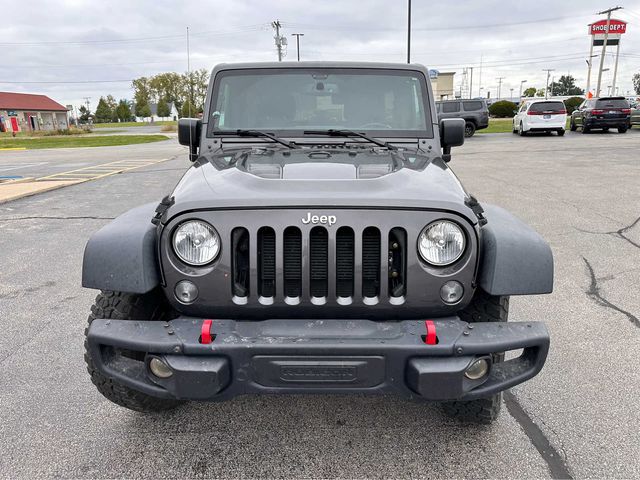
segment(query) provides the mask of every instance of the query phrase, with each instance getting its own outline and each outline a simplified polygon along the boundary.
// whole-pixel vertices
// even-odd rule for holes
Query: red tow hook
[[[213,320],[209,319],[204,319],[201,329],[200,344],[208,344],[212,343],[212,342],[215,337],[211,332]]]
[[[436,326],[432,320],[426,320],[425,323],[426,330],[426,334],[424,337],[425,344],[430,345],[436,345],[437,343]]]

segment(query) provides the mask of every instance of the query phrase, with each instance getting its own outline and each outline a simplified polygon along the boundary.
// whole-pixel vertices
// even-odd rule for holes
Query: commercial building
[[[69,125],[67,108],[44,95],[4,92],[0,92],[0,131],[10,132],[67,129]]]
[[[429,76],[436,101],[440,100],[455,99],[454,90],[454,78],[455,72],[440,72],[436,70],[429,70]]]

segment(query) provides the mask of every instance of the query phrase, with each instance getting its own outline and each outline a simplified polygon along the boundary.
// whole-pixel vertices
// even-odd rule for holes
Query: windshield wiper
[[[390,150],[398,150],[398,148],[391,144],[366,135],[355,131],[350,130],[332,129],[326,130],[312,130],[304,131],[303,134],[314,135],[324,135],[340,137],[358,137],[366,140],[369,142],[379,146],[387,148]]]
[[[242,137],[262,137],[271,139],[275,142],[285,146],[292,149],[301,148],[293,142],[284,140],[272,134],[265,132],[257,130],[253,130],[237,129],[239,130],[227,131],[217,131],[213,134],[220,135],[234,135]]]

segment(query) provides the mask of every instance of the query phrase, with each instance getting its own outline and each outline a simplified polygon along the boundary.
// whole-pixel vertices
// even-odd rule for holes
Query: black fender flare
[[[481,251],[478,283],[481,288],[491,295],[519,295],[552,293],[553,288],[554,268],[553,255],[550,246],[536,231],[504,209],[493,205],[482,203],[487,223],[481,228]]]
[[[87,288],[143,294],[153,290],[160,282],[160,273],[157,252],[157,235],[156,226],[151,223],[158,203],[154,202],[132,209],[119,216],[91,236],[85,247],[82,270],[82,286]]]

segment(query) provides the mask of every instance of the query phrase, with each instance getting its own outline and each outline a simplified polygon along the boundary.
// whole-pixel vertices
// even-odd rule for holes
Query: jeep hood
[[[331,208],[410,209],[432,209],[455,212],[464,215],[474,225],[478,219],[464,201],[468,196],[457,178],[440,157],[422,157],[420,168],[405,166],[389,153],[372,152],[355,156],[348,151],[335,153],[285,151],[284,155],[261,156],[244,153],[244,158],[231,166],[220,163],[220,157],[201,157],[185,174],[172,193],[174,201],[167,211],[167,219],[188,211],[237,208],[248,209],[281,208]]]

